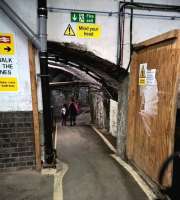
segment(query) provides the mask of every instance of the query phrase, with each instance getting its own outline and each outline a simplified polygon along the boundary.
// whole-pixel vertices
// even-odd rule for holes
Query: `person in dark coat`
[[[70,102],[68,111],[70,119],[70,125],[72,126],[76,125],[76,120],[77,112],[77,108],[74,98],[71,98],[71,102]]]

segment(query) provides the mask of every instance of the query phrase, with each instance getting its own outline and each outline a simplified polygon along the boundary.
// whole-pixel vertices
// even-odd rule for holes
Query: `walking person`
[[[62,108],[61,109],[61,122],[62,126],[66,126],[67,114],[67,108],[66,104],[63,104]]]
[[[78,111],[77,113],[77,108],[74,98],[71,98],[71,103],[70,101],[68,112],[69,112],[70,120],[70,126],[72,126],[76,125],[76,118]]]

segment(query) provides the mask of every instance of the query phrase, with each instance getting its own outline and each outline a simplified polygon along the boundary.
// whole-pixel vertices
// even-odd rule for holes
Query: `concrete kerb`
[[[115,153],[117,153],[116,149],[114,147],[106,138],[97,128],[91,125],[92,128],[101,138],[109,148],[109,149]]]
[[[109,148],[109,149],[115,153],[116,154],[113,154],[109,155],[119,163],[117,164],[119,164],[131,175],[140,187],[144,192],[148,198],[149,200],[153,200],[157,199],[157,197],[151,189],[146,183],[140,176],[129,164],[124,161],[119,157],[116,155],[117,151],[116,150],[112,145],[105,137],[96,127],[92,126],[91,126],[94,131],[99,135],[104,142]]]

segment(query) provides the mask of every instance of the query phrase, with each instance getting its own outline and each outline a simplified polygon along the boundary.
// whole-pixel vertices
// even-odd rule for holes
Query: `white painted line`
[[[138,184],[147,196],[149,200],[153,200],[158,198],[157,197],[152,191],[150,188],[145,182],[137,173],[134,169],[119,157],[114,154],[112,154],[111,157],[112,157],[123,167],[128,171]]]
[[[106,138],[100,131],[93,126],[91,126],[94,131],[100,136],[105,143],[110,149],[111,150],[115,153],[117,153],[116,149],[114,147]]]

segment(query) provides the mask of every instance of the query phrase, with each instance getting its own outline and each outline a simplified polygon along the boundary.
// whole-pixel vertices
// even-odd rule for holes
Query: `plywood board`
[[[176,110],[177,88],[179,76],[179,68],[180,62],[179,55],[180,51],[176,47],[176,41],[174,39],[165,41],[158,44],[152,45],[147,48],[143,48],[139,51],[136,51],[133,56],[131,66],[129,93],[128,116],[128,128],[127,151],[128,159],[132,161],[139,169],[143,171],[154,181],[158,182],[158,176],[160,168],[167,157],[173,152],[174,144],[174,134],[176,114]],[[147,62],[148,73],[150,69],[155,69],[155,78],[158,84],[150,85],[146,85],[142,86],[138,85],[140,64],[142,64]],[[172,166],[166,174],[164,180],[164,185],[169,186],[172,180]]]

